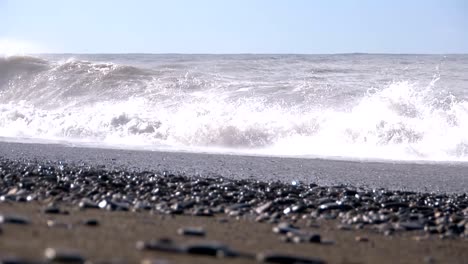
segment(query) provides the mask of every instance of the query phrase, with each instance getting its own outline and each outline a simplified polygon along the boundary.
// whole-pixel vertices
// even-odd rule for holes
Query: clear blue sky
[[[0,0],[0,39],[30,43],[48,52],[93,53],[304,53],[342,53],[357,52],[380,53],[468,53],[468,0],[281,0],[118,0]]]

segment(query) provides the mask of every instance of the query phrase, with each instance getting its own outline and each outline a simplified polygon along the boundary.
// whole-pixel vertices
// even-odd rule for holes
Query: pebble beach
[[[148,160],[167,159],[173,161],[173,155],[183,155],[178,158],[198,160],[200,154],[110,150],[79,148],[56,145],[2,143],[0,202],[1,225],[0,248],[3,263],[256,263],[403,263],[466,263],[468,259],[468,196],[455,188],[464,188],[465,181],[444,191],[403,190],[373,187],[376,182],[345,184],[336,179],[336,184],[324,184],[320,181],[282,180],[270,180],[261,175],[247,177],[206,173],[190,174],[190,165],[187,172],[158,168],[167,164],[149,164],[145,166],[123,166],[139,156],[146,156]],[[230,158],[235,161],[237,156],[227,156],[203,154],[222,161]],[[293,160],[275,158],[286,169]],[[106,156],[107,160],[92,159],[94,152]],[[272,161],[268,158],[254,157],[259,164]],[[464,170],[463,165],[447,165],[454,170]],[[49,157],[65,152],[69,154],[53,160]]]

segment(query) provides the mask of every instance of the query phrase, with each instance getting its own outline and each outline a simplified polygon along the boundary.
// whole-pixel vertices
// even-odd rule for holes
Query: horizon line
[[[256,53],[252,52],[240,53],[194,53],[172,52],[163,52],[159,53],[147,52],[129,52],[125,53],[113,52],[88,52],[90,53],[82,52],[36,52],[32,53],[22,53],[28,55],[468,55],[468,52],[442,53],[397,53],[391,52],[387,53],[377,52],[349,52],[327,53]]]

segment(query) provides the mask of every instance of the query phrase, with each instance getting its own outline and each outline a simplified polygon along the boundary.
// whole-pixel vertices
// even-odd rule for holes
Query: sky
[[[255,0],[42,0],[0,0],[0,51],[20,49],[24,52],[73,53],[289,53],[312,54],[347,53],[468,53],[468,1],[461,0]]]

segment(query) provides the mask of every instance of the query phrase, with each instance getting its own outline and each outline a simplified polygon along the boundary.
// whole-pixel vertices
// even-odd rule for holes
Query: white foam
[[[326,101],[329,94],[345,92],[321,87],[302,79],[282,83],[290,89],[282,89],[276,80],[254,79],[231,78],[170,71],[150,72],[139,68],[111,63],[98,63],[76,59],[68,59],[54,63],[29,57],[2,60],[8,79],[6,85],[0,92],[0,137],[19,140],[53,142],[64,142],[94,146],[234,153],[265,155],[314,157],[341,157],[357,159],[421,160],[444,161],[468,161],[468,101],[464,98],[458,98],[437,86],[438,76],[428,83],[411,81],[395,81],[365,92],[353,91],[356,99],[337,104]]]
[[[0,104],[0,136],[15,138],[32,138],[111,146],[152,149],[166,148],[195,151],[199,150],[221,152],[289,156],[332,156],[356,158],[370,158],[404,160],[468,160],[468,102],[455,100],[451,95],[437,100],[432,84],[425,87],[415,83],[395,82],[384,89],[370,92],[354,105],[342,110],[309,106],[286,107],[279,104],[272,104],[258,98],[242,98],[234,100],[213,90],[197,92],[181,101],[175,103],[170,99],[156,102],[142,97],[132,97],[127,100],[103,101],[87,104],[71,104],[52,109],[43,109],[24,102]]]

